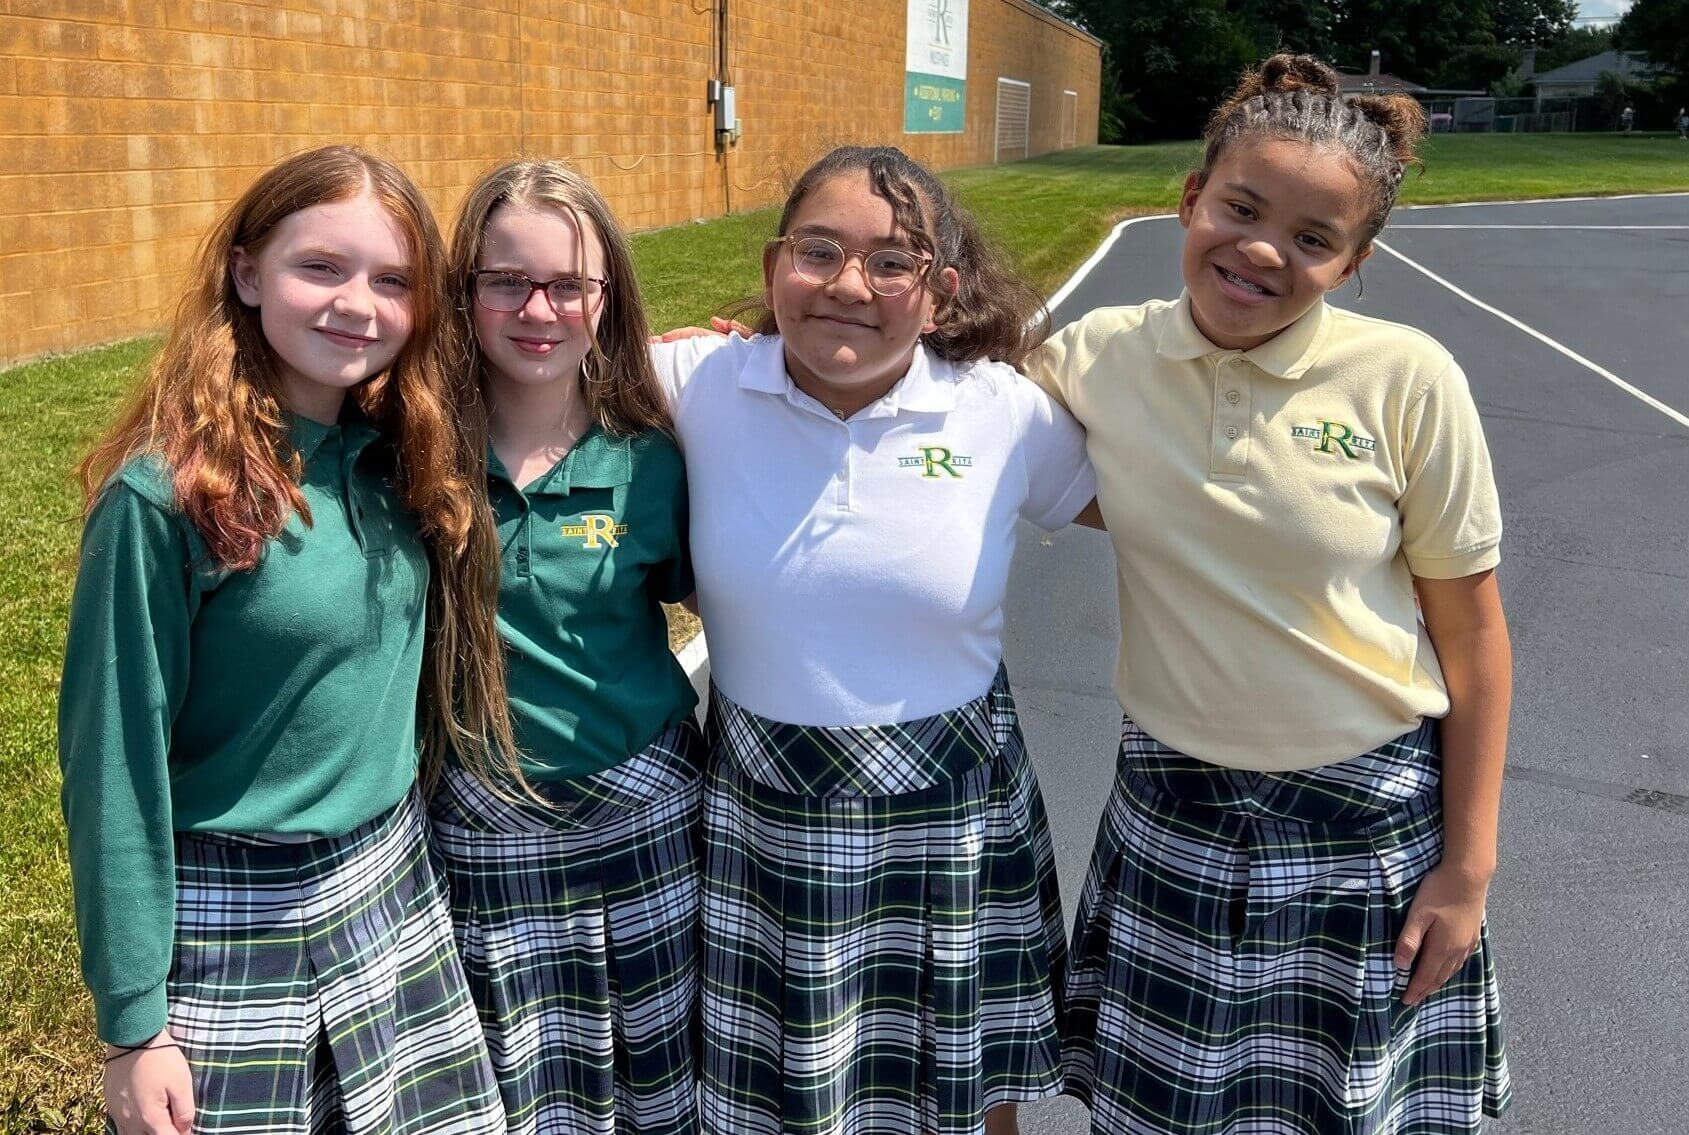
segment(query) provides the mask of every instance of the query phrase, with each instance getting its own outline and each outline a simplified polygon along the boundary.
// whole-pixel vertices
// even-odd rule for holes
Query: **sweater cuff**
[[[142,1044],[164,1030],[167,1024],[167,1003],[165,982],[161,981],[152,987],[133,993],[120,996],[95,997],[96,1030],[101,1041],[118,1046],[130,1046]]]

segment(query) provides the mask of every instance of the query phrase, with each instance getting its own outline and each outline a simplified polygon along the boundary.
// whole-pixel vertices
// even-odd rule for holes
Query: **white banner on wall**
[[[905,132],[955,133],[964,130],[967,63],[968,0],[907,0],[907,33],[905,107]]]

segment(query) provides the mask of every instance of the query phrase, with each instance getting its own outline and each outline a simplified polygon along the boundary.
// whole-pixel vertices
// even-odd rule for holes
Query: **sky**
[[[1592,17],[1607,20],[1616,20],[1630,6],[1631,0],[1579,0],[1578,8],[1580,17]]]

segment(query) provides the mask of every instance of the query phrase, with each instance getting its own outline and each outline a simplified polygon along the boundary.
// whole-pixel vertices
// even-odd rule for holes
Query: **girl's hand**
[[[189,1135],[194,1119],[191,1074],[187,1060],[165,1029],[138,1050],[129,1052],[108,1045],[103,1077],[104,1095],[108,1111],[120,1135]]]
[[[753,333],[752,329],[735,320],[727,320],[720,317],[711,317],[710,328],[695,327],[685,327],[673,329],[658,335],[651,335],[651,341],[655,343],[668,343],[698,337],[724,337],[734,332],[748,339]]]
[[[1489,881],[1460,873],[1445,863],[1425,875],[1413,900],[1395,951],[1395,966],[1400,970],[1412,970],[1412,977],[1403,995],[1403,1004],[1415,1007],[1439,989],[1464,965],[1479,943]]]
[[[737,320],[730,320],[719,317],[712,317],[710,323],[713,330],[725,336],[731,334],[737,334],[744,338],[751,338],[755,331],[750,327]]]

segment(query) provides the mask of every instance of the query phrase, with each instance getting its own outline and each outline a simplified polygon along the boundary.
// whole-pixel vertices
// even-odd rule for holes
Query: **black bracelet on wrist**
[[[167,1049],[180,1047],[173,1040],[160,1044],[145,1043],[133,1046],[111,1045],[111,1047],[118,1050],[104,1058],[103,1063],[108,1064],[127,1057],[139,1052],[155,1049]]]

